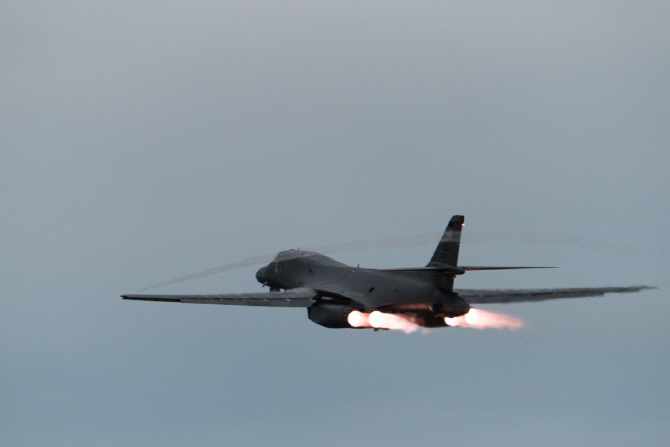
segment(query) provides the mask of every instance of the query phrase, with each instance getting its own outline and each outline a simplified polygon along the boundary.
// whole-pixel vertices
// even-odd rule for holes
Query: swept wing
[[[195,294],[181,295],[160,295],[132,294],[122,295],[122,299],[133,300],[210,304],[233,305],[259,306],[274,307],[308,307],[312,305],[318,296],[318,294],[315,290],[306,288],[299,288],[281,292],[222,294],[211,294],[199,295]]]
[[[515,302],[531,302],[551,300],[555,299],[588,297],[599,296],[609,293],[631,293],[646,289],[651,289],[654,287],[642,286],[633,286],[629,287],[580,288],[542,289],[513,289],[491,290],[463,289],[457,290],[457,293],[470,304],[514,303]]]

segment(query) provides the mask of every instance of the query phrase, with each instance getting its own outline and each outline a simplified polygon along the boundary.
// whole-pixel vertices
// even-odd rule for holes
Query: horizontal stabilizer
[[[444,267],[424,267],[406,268],[384,269],[378,269],[375,271],[384,272],[431,272],[447,274],[452,275],[460,275],[466,272],[464,269],[460,267],[442,266]]]
[[[450,275],[463,275],[466,271],[489,270],[527,269],[548,268],[557,268],[559,267],[531,266],[464,266],[454,267],[445,265],[441,266],[404,268],[386,269],[379,269],[376,271],[385,272],[432,272]]]
[[[559,267],[547,266],[462,266],[458,267],[466,271],[491,270],[498,270],[519,269],[529,269],[552,268],[557,268]]]

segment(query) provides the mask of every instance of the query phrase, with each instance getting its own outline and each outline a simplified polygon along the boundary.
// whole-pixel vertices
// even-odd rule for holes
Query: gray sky
[[[390,446],[423,445],[660,445],[670,437],[668,305],[670,120],[670,8],[666,2],[286,2],[63,2],[4,2],[0,16],[1,133],[0,170],[0,356],[0,441],[11,446],[352,445]],[[412,246],[337,253],[337,260],[366,267],[424,266],[451,214],[467,215],[460,262],[465,265],[560,265],[562,269],[512,272],[470,272],[456,286],[484,288],[656,285],[656,291],[591,299],[492,307],[523,318],[526,327],[516,332],[455,328],[408,335],[396,332],[327,330],[310,322],[302,309],[268,309],[124,302],[118,296],[188,273],[283,249],[417,236],[422,242]],[[254,266],[156,290],[191,292],[255,291]]]

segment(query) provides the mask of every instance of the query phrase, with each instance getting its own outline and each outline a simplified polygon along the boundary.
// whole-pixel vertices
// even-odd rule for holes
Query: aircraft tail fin
[[[464,216],[460,215],[454,215],[450,220],[448,225],[445,230],[430,261],[426,267],[441,267],[448,266],[457,267],[462,228],[464,224]]]

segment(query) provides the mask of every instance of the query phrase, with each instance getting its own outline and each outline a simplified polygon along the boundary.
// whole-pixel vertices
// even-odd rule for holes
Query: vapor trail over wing
[[[141,290],[148,290],[154,288],[161,287],[178,283],[191,280],[205,277],[231,270],[239,268],[247,267],[263,263],[268,262],[273,258],[273,255],[263,255],[261,256],[256,256],[245,259],[206,270],[185,275],[160,283],[146,287]]]
[[[522,322],[514,317],[474,308],[475,304],[526,302],[596,296],[612,293],[633,293],[649,288],[645,286],[619,287],[487,290],[472,289],[454,290],[454,279],[470,270],[493,270],[543,268],[553,267],[507,266],[457,266],[462,229],[465,219],[463,215],[454,215],[450,220],[427,266],[383,270],[348,266],[315,251],[295,249],[280,251],[275,257],[256,256],[208,270],[179,277],[159,285],[167,285],[265,261],[271,261],[256,272],[256,281],[270,289],[269,293],[196,294],[126,294],[121,297],[128,300],[231,305],[308,308],[307,315],[312,322],[328,328],[355,328],[400,329],[410,332],[422,327],[427,328],[454,326],[485,328],[493,327],[515,329],[521,327]],[[393,246],[394,240],[384,240],[382,246]],[[337,249],[348,250],[353,246],[345,244]]]
[[[500,232],[490,233],[470,233],[469,243],[499,242],[520,242],[536,244],[541,243],[553,243],[576,246],[582,249],[586,248],[599,253],[608,253],[631,256],[639,255],[638,249],[629,245],[619,244],[613,244],[593,239],[556,233],[516,232]],[[332,254],[374,249],[386,249],[418,246],[433,242],[440,233],[426,233],[406,237],[386,238],[348,242],[305,248],[308,250]],[[275,254],[256,256],[226,264],[202,271],[184,275],[164,282],[146,287],[142,291],[205,277],[231,270],[269,262]],[[464,271],[479,270],[493,270],[523,268],[552,268],[550,267],[494,267],[460,266]],[[655,247],[657,253],[668,253],[668,247]],[[404,269],[409,271],[418,269]]]
[[[374,249],[387,249],[401,247],[408,247],[422,245],[434,241],[436,234],[430,233],[413,236],[394,238],[383,238],[379,239],[348,242],[305,248],[307,250],[331,253],[342,253]],[[206,277],[235,269],[266,263],[272,260],[275,254],[273,254],[255,256],[248,258],[205,270],[184,275],[159,283],[143,288],[142,291],[148,290]]]
[[[283,292],[249,293],[230,294],[186,295],[164,295],[132,294],[122,295],[122,299],[131,300],[171,302],[209,304],[234,305],[261,306],[272,307],[308,307],[312,305],[318,296],[317,292],[311,289],[303,288]]]
[[[632,293],[647,289],[652,289],[655,287],[641,286],[633,286],[629,287],[582,288],[542,289],[515,289],[493,290],[459,289],[457,293],[470,304],[483,304],[502,303],[525,302],[533,302],[557,299],[599,296],[609,293]]]

